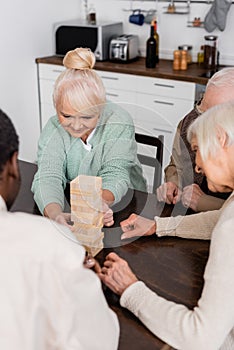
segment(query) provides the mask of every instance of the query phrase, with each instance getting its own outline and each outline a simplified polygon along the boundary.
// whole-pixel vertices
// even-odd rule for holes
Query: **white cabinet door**
[[[176,129],[176,127],[180,119],[190,111],[193,107],[192,103],[186,100],[182,102],[173,98],[167,99],[171,103],[160,103],[166,101],[159,96],[155,96],[143,94],[138,94],[137,100],[136,127],[142,130],[142,133],[150,134],[152,136],[164,135],[164,147],[163,166],[163,170],[169,162],[170,156],[171,154],[174,136]]]
[[[55,81],[54,80],[40,79],[40,94],[41,102],[44,103],[48,103],[53,105],[53,94]]]
[[[195,83],[179,82],[171,80],[142,77],[137,77],[138,84],[137,85],[137,94],[136,98],[137,102],[136,107],[136,126],[138,130],[141,128],[142,132],[153,136],[164,135],[164,145],[163,170],[169,162],[175,133],[178,122],[194,107]]]
[[[130,91],[136,91],[136,79],[137,77],[135,75],[119,73],[102,71],[96,70],[96,72],[101,78],[106,89],[112,89]]]
[[[65,70],[65,68],[64,66],[49,64],[40,64],[39,62],[38,67],[39,71],[39,75],[40,79],[43,79],[55,81],[60,74]]]
[[[175,80],[164,79],[148,77],[143,77],[137,76],[136,82],[137,92],[143,92],[147,94],[155,95],[178,98],[185,99],[194,100],[195,94],[195,83],[179,81]]]
[[[120,105],[129,112],[133,119],[134,123],[136,123],[136,99],[135,82],[136,76],[126,74],[122,74],[102,71],[96,70],[97,74],[101,77],[106,90],[106,98],[111,101]]]
[[[53,103],[53,95],[54,85],[56,80],[60,74],[64,71],[65,67],[56,65],[46,64],[38,64],[38,68],[39,90],[40,113],[40,119],[41,129],[44,127],[50,117],[56,114],[56,112]]]
[[[159,125],[165,125],[173,127],[173,128],[177,126],[179,120],[183,117],[193,108],[194,102],[191,100],[185,100],[177,99],[170,97],[163,97],[155,95],[150,95],[137,93],[137,120],[142,121],[147,120],[147,122]]]
[[[108,88],[106,91],[106,96],[107,100],[111,101],[119,105],[130,113],[134,122],[135,125],[137,123],[136,110],[136,95],[135,93],[130,91],[116,90]]]
[[[46,103],[41,103],[40,107],[41,117],[41,129],[42,129],[50,118],[51,117],[55,115],[56,115],[56,111],[53,105],[54,104]]]
[[[136,128],[136,132],[143,134],[159,137],[158,136],[163,134],[164,138],[163,156],[163,160],[162,171],[168,165],[170,158],[173,143],[174,135],[174,130],[172,127],[164,125],[160,125],[149,123],[145,120],[138,123],[137,122]]]

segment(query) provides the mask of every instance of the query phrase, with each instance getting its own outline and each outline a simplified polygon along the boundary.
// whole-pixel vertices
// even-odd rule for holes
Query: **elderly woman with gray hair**
[[[122,222],[123,239],[138,236],[155,234],[160,237],[166,235],[178,236],[190,238],[211,239],[209,259],[205,270],[203,291],[197,306],[192,311],[183,305],[166,300],[150,290],[142,281],[138,281],[126,262],[113,252],[109,254],[99,275],[102,281],[115,292],[121,295],[120,304],[132,312],[156,335],[169,344],[177,349],[195,350],[234,349],[234,249],[234,191],[232,193],[221,209],[214,211],[182,217],[168,218],[156,218],[151,220],[132,214],[129,218]],[[195,121],[190,127],[188,133],[188,139],[196,155],[196,171],[204,173],[207,178],[209,189],[217,191],[234,190],[234,104],[228,103],[211,108]]]

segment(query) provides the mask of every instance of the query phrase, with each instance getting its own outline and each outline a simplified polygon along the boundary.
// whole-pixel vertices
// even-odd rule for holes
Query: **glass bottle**
[[[155,68],[156,64],[156,41],[154,37],[154,23],[151,22],[150,32],[150,36],[147,41],[146,44],[146,68]]]
[[[157,22],[155,19],[154,24],[154,37],[156,41],[156,63],[160,62],[159,61],[159,35],[157,31]]]

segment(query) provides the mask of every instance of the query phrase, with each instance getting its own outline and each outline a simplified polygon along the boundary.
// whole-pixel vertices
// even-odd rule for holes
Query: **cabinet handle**
[[[170,88],[175,88],[175,86],[171,85],[156,83],[153,84],[156,86]]]
[[[167,130],[158,128],[153,128],[153,130],[162,132],[172,134],[172,131]]]
[[[62,73],[64,71],[62,70],[56,69],[58,70],[54,69],[53,68],[53,72],[56,73]]]
[[[106,96],[119,97],[119,95],[117,94],[110,93],[106,93]]]
[[[164,101],[154,100],[154,103],[163,104],[167,105],[174,106],[174,103],[172,102],[168,102]]]
[[[101,76],[102,79],[115,80],[115,81],[120,79],[116,77],[115,77]]]

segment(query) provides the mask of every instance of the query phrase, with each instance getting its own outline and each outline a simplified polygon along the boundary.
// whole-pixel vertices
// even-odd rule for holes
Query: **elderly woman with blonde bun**
[[[50,118],[43,130],[39,141],[38,156],[38,171],[35,176],[32,187],[34,198],[41,212],[52,219],[67,225],[67,217],[64,211],[64,191],[66,184],[81,174],[86,175],[98,176],[102,177],[104,209],[104,224],[109,225],[113,224],[113,213],[108,206],[119,201],[129,188],[146,191],[146,184],[140,164],[137,158],[134,126],[130,115],[118,105],[106,101],[105,90],[101,79],[96,72],[92,69],[95,63],[95,56],[89,49],[79,48],[68,52],[64,58],[63,63],[66,69],[58,78],[55,84],[53,97],[57,115]]]

